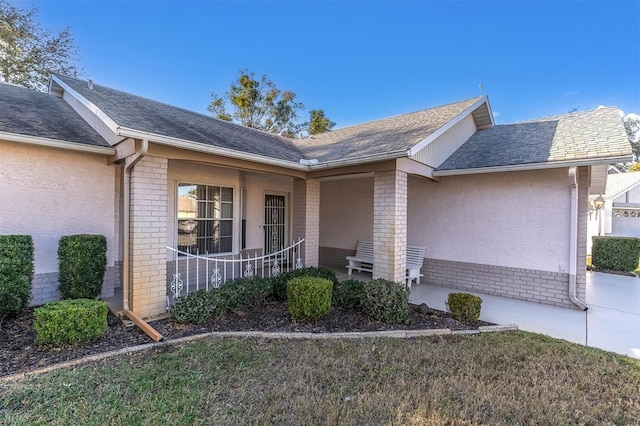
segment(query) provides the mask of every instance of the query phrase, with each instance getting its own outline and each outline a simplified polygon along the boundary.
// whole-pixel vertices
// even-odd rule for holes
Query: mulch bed
[[[356,311],[349,309],[333,308],[329,314],[319,320],[311,322],[292,322],[288,312],[286,302],[272,302],[255,311],[234,313],[214,322],[200,325],[179,324],[167,319],[150,322],[152,326],[168,340],[214,331],[310,332],[312,333],[337,332],[436,329],[472,330],[491,323],[479,321],[475,323],[465,324],[452,319],[448,313],[431,309],[424,305],[410,305],[410,318],[406,324],[389,324],[373,321]],[[109,311],[108,318],[108,329],[97,341],[72,347],[58,348],[39,347],[35,343],[35,336],[33,307],[17,317],[5,320],[0,326],[0,377],[8,375],[30,371],[58,363],[88,356],[154,342],[137,327],[125,327],[121,321]]]

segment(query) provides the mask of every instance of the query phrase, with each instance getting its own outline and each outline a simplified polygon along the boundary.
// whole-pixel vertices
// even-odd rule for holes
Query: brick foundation
[[[421,282],[437,285],[511,298],[563,307],[578,309],[570,300],[568,290],[569,274],[518,268],[496,266],[427,258],[421,271],[425,275]],[[586,290],[584,286],[578,286],[578,297],[584,301]]]

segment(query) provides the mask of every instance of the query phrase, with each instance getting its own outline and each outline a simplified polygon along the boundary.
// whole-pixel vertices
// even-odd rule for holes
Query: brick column
[[[578,228],[576,282],[576,295],[581,301],[586,301],[586,258],[588,233],[587,229],[588,225],[588,206],[589,184],[590,179],[588,166],[578,167],[577,173],[578,181]],[[603,214],[604,210],[597,213]]]
[[[373,232],[374,254],[373,279],[382,278],[398,282],[404,283],[406,275],[407,216],[407,173],[399,171],[377,172],[374,178],[374,209]]]
[[[293,239],[304,238],[304,262],[307,267],[314,266],[318,266],[319,256],[319,224],[320,182],[316,179],[305,180],[301,179],[294,179],[293,209]]]
[[[164,314],[166,309],[166,271],[167,253],[166,249],[167,223],[167,177],[168,159],[145,156],[136,164],[131,173],[130,236],[130,271],[131,275],[130,286],[130,306],[132,310],[143,318],[147,318]]]

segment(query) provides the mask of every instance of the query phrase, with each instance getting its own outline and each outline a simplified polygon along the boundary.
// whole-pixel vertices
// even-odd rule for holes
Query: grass
[[[640,414],[640,361],[531,333],[512,332],[439,339],[287,340],[223,339],[213,338],[175,347],[164,347],[120,359],[8,382],[0,382],[0,424],[126,424],[130,425],[271,424],[413,424],[637,424]]]

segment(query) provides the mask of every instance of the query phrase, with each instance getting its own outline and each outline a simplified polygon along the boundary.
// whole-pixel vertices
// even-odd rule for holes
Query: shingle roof
[[[55,96],[6,83],[0,83],[0,131],[19,135],[30,136],[102,147],[109,147],[108,143],[96,132],[62,99]]]
[[[640,172],[630,172],[624,173],[608,174],[606,188],[604,196],[606,198],[614,198],[634,187],[640,184]]]
[[[357,125],[317,135],[294,142],[307,159],[317,159],[320,163],[347,158],[358,158],[405,151],[414,146],[438,129],[456,117],[482,98],[480,97],[463,101]]]
[[[86,81],[59,75],[55,76],[99,108],[121,127],[213,146],[290,161],[298,162],[302,156],[290,140],[282,137],[217,119],[201,114],[96,84],[90,89]]]
[[[631,147],[621,120],[620,111],[615,108],[600,108],[592,110],[550,117],[532,121],[496,126],[492,128],[478,131],[436,170],[440,171],[471,169],[577,160],[601,159],[631,156]]]

